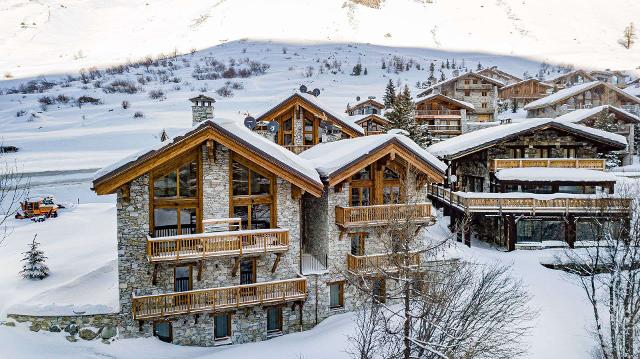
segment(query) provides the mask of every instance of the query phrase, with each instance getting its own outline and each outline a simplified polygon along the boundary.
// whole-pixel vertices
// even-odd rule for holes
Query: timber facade
[[[426,227],[435,221],[426,191],[429,183],[444,181],[444,165],[405,137],[397,135],[384,135],[320,142],[298,156],[273,139],[268,139],[234,121],[218,119],[198,121],[192,129],[142,154],[129,158],[98,172],[92,186],[98,194],[117,194],[117,223],[120,318],[119,334],[126,338],[155,336],[164,341],[185,345],[213,346],[257,341],[311,328],[328,316],[354,309],[359,296],[355,288],[346,283],[345,273],[364,273],[388,259],[391,254],[375,243],[375,228],[409,217]],[[322,119],[331,121],[331,115],[302,100],[289,98],[261,117],[308,122],[307,108],[323,114]],[[337,158],[345,146],[352,146],[359,155],[346,159],[329,173],[323,170],[325,161]],[[375,282],[376,294],[384,300],[387,283]],[[346,137],[351,136],[350,129],[345,129]]]
[[[416,102],[415,118],[417,122],[426,125],[433,137],[434,142],[461,135],[466,125],[468,117],[467,113],[473,113],[475,109],[474,105],[470,103],[457,100],[442,94],[428,95]]]
[[[507,85],[499,89],[499,98],[502,100],[508,100],[512,106],[515,104],[516,108],[522,108],[529,103],[544,97],[552,93],[553,86],[544,83],[532,78]]]

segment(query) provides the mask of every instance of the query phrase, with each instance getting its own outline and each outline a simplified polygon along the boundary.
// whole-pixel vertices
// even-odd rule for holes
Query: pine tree
[[[169,138],[168,134],[167,134],[165,129],[163,129],[160,135],[160,139],[162,143],[163,142],[169,139]]]
[[[483,69],[483,67],[481,63],[479,62],[477,66],[477,71],[479,71]]]
[[[385,112],[385,116],[389,122],[384,130],[388,131],[394,129],[398,129],[406,131],[409,135],[407,136],[422,147],[426,147],[430,145],[432,141],[431,135],[426,126],[418,123],[415,118],[415,104],[412,99],[409,87],[405,85],[404,89],[396,98],[390,110]]]
[[[386,69],[386,64],[384,59],[383,58],[381,68],[384,69]]]
[[[49,269],[45,263],[46,256],[44,256],[44,252],[37,247],[41,244],[36,241],[37,233],[29,245],[29,250],[22,253],[26,256],[21,260],[24,262],[23,269],[20,273],[24,279],[38,279],[42,280],[49,275]]]
[[[354,76],[360,76],[362,72],[362,65],[360,59],[359,59],[357,64],[353,67],[351,75]]]
[[[389,79],[388,83],[385,90],[385,94],[383,98],[384,106],[385,104],[385,109],[390,109],[395,101],[396,97],[396,89],[391,79]]]
[[[448,59],[446,59],[446,63],[445,67],[448,69],[450,69],[450,63]]]
[[[512,102],[511,107],[512,113],[516,113],[518,110],[518,105],[517,100],[513,99],[512,98]]]
[[[596,117],[593,123],[592,127],[606,131],[610,132],[615,133],[619,130],[618,125],[616,121],[615,114],[611,113],[602,113]],[[606,168],[618,167],[622,165],[622,155],[617,151],[610,151],[606,152],[599,152],[598,155],[599,158],[604,158]]]
[[[368,75],[368,71],[366,67],[364,69],[364,73],[362,74],[367,75]]]
[[[431,62],[429,66],[429,70],[431,73],[432,75],[435,70],[435,66],[433,62]]]
[[[446,76],[445,76],[444,72],[441,72],[440,79],[440,81],[444,81],[446,80]]]

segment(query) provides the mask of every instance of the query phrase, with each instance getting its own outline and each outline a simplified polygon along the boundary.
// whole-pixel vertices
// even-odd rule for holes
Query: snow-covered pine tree
[[[518,105],[517,100],[513,99],[512,98],[512,102],[511,107],[512,113],[517,113],[518,109]]]
[[[403,90],[396,98],[390,110],[385,112],[385,116],[389,122],[385,129],[387,131],[394,129],[400,129],[406,131],[411,139],[419,145],[423,147],[426,147],[430,145],[432,141],[431,135],[426,126],[418,123],[415,118],[415,104],[412,99],[409,87],[405,85]]]
[[[37,233],[29,245],[29,250],[22,253],[26,256],[21,260],[26,263],[23,264],[23,269],[20,273],[24,279],[38,279],[42,280],[49,275],[49,269],[45,263],[46,256],[44,256],[44,252],[38,248],[40,244],[36,241]]]
[[[600,113],[594,120],[592,127],[606,131],[614,133],[618,132],[618,124],[616,123],[615,114],[611,113]],[[622,155],[617,151],[609,151],[605,153],[598,153],[598,158],[605,158],[605,164],[606,168],[618,167],[622,165]]]
[[[360,59],[359,59],[357,64],[353,67],[351,75],[354,76],[360,76],[362,72],[362,65]]]
[[[365,66],[363,74],[366,75],[368,75],[368,71],[366,67]]]
[[[479,62],[478,61],[477,70],[478,71],[479,71],[483,69],[483,67],[481,63]]]
[[[386,69],[386,64],[384,59],[382,59],[382,62],[381,69]]]
[[[163,142],[169,139],[169,138],[168,134],[167,134],[165,129],[163,129],[160,135],[160,139],[162,143]]]
[[[440,81],[444,81],[446,80],[446,76],[445,76],[444,72],[441,72],[440,79]]]
[[[450,64],[449,59],[446,59],[446,63],[445,67],[448,69],[450,69]]]
[[[383,99],[385,109],[390,109],[395,101],[396,97],[396,89],[391,79],[389,79],[388,83],[385,89],[385,93]]]

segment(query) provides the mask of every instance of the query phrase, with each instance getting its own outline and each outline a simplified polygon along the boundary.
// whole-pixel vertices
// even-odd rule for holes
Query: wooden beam
[[[271,269],[271,273],[275,273],[276,270],[281,259],[282,253],[277,253],[276,256],[274,263]]]
[[[127,203],[130,201],[130,183],[127,183],[120,188],[120,189],[123,201]]]
[[[206,143],[207,151],[209,160],[213,160],[214,164],[216,161],[215,155],[216,157],[215,150],[215,141],[211,140],[207,140]]]
[[[336,184],[334,188],[334,190],[336,193],[340,193],[342,190],[344,182],[339,182],[341,183]]]
[[[152,279],[152,285],[156,285],[157,281],[158,264],[156,263],[155,263],[153,268]]]
[[[237,275],[237,271],[239,267],[240,261],[240,257],[235,257],[234,259],[234,263],[232,267],[231,273],[232,277],[235,277]]]
[[[292,199],[297,200],[301,198],[303,194],[307,192],[303,190],[297,186],[293,185],[292,184],[291,195]]]

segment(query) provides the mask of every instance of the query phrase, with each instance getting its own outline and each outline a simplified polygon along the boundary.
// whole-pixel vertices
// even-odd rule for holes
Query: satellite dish
[[[279,124],[276,120],[269,122],[267,126],[267,130],[271,133],[277,133],[279,129]]]
[[[360,101],[361,97],[360,99],[360,96],[357,96],[356,99],[358,101]]]
[[[312,96],[318,97],[320,94],[320,90],[317,88],[315,88],[312,93],[314,95]]]
[[[247,116],[244,120],[244,125],[248,128],[252,130],[256,127],[256,119],[251,116]]]
[[[305,85],[301,85],[299,89],[301,93],[306,93],[307,91],[307,87]]]
[[[368,99],[371,100],[375,99],[377,97],[375,96],[368,96]]]

